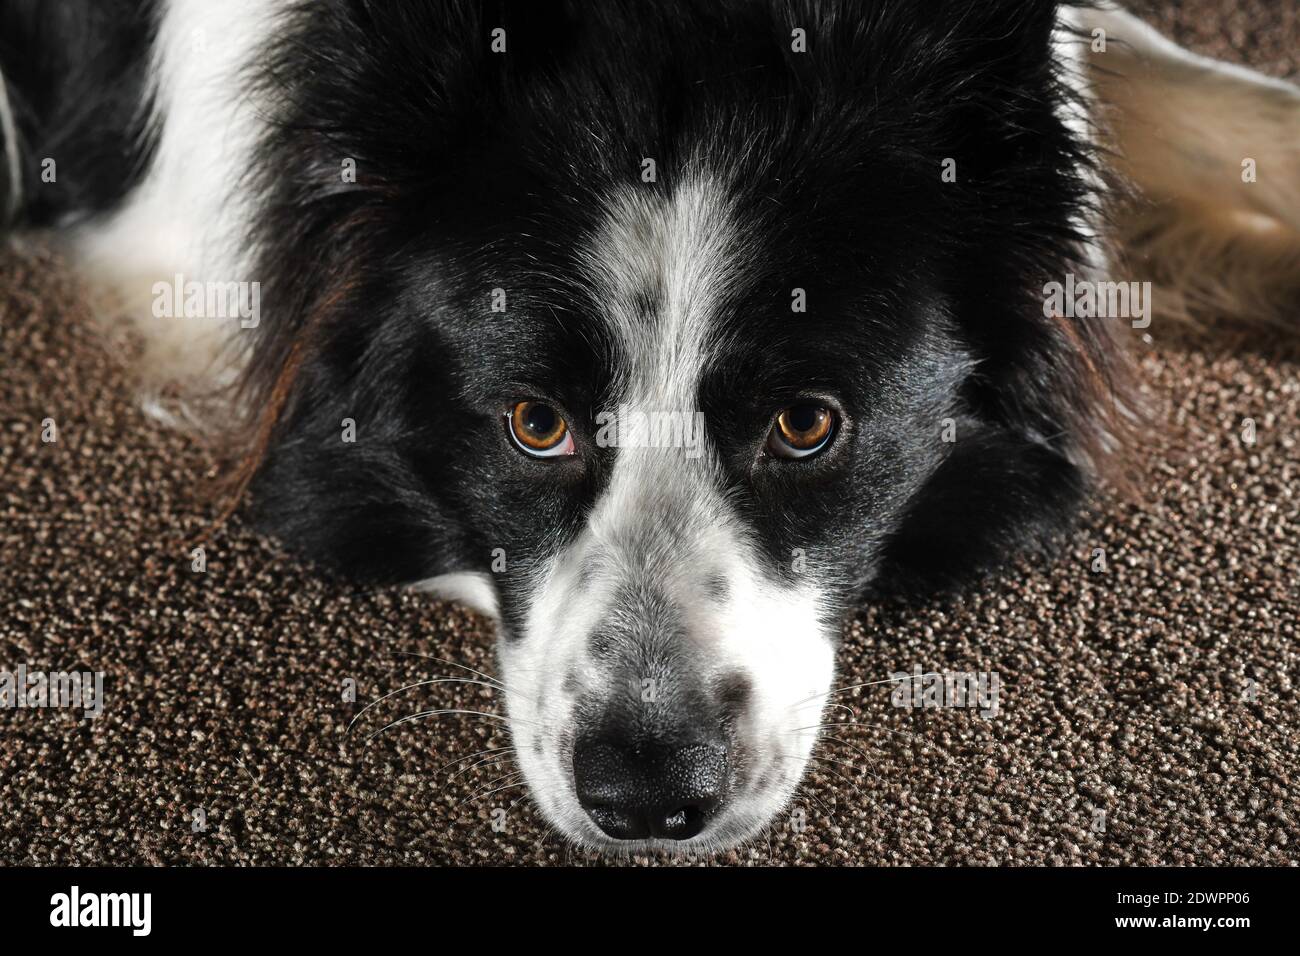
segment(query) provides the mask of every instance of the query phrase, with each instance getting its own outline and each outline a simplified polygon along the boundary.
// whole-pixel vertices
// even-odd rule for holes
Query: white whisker
[[[516,718],[509,718],[493,713],[451,708],[452,709],[439,709],[424,711],[406,716],[390,723],[384,727],[368,736],[366,740],[371,740],[390,729],[404,723],[432,716],[459,714],[474,716],[500,721],[508,726],[513,722],[524,723],[533,723]]]
[[[448,683],[455,683],[476,685],[504,691],[504,687],[482,681],[465,678],[457,678],[439,677],[439,678],[417,681],[385,694],[366,705],[354,715],[346,730],[350,733],[356,722],[367,712],[384,701],[404,691],[418,687]]]
[[[499,756],[490,756],[476,762],[462,769],[451,775],[448,779],[449,782],[462,774],[482,765],[501,761],[510,758],[510,755],[514,752],[514,748],[507,748],[508,753],[504,753]]]
[[[513,747],[507,748],[496,747],[486,749],[463,756],[457,758],[439,767],[435,772],[435,776],[447,768],[468,759],[485,754],[506,750],[513,750]]]
[[[912,680],[920,677],[935,676],[942,676],[941,672],[932,672],[924,674],[911,674],[880,680],[853,684],[833,689],[822,694],[807,698],[792,705],[791,710],[804,704],[824,698],[828,698],[852,690],[897,682],[903,680]]]
[[[461,806],[465,804],[515,787],[526,786],[526,781],[520,781],[515,783],[510,784],[485,792],[479,793],[455,805],[451,809],[452,813]],[[518,775],[522,775],[522,771],[516,771],[515,773],[505,775],[499,779],[506,779],[512,776]]]
[[[484,679],[496,683],[504,689],[504,683],[494,676],[455,661],[434,656],[405,651],[397,651],[400,655],[434,661],[452,666],[466,671]]]

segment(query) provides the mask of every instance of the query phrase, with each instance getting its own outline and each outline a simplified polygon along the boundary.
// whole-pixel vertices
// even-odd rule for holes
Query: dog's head
[[[1084,186],[1051,64],[1052,3],[951,3],[923,20],[909,3],[647,4],[383,5],[314,4],[277,49],[263,83],[284,113],[263,169],[268,218],[261,238],[268,316],[251,351],[249,386],[259,407],[285,399],[254,493],[262,522],[306,552],[369,580],[456,584],[499,616],[501,669],[517,757],[538,805],[571,838],[590,845],[718,847],[757,831],[789,800],[807,762],[831,685],[842,615],[874,582],[939,583],[1048,535],[1079,493],[1088,427],[1074,412],[1098,372],[1100,345],[1044,315],[1037,291],[1071,262]]]

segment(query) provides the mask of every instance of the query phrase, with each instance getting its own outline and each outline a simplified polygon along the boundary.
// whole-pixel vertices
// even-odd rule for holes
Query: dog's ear
[[[823,42],[832,46],[834,71],[822,81],[850,87],[867,114],[863,124],[887,129],[898,153],[895,163],[911,183],[910,202],[933,221],[930,256],[944,263],[942,289],[958,334],[977,362],[962,391],[956,433],[947,461],[923,490],[892,547],[889,563],[901,583],[948,584],[965,568],[995,565],[1010,553],[1041,547],[1058,532],[1087,489],[1116,457],[1128,418],[1127,367],[1115,321],[1044,313],[1045,287],[1072,274],[1096,279],[1098,256],[1085,225],[1098,217],[1093,155],[1074,95],[1062,74],[1056,4],[1034,0],[935,3],[923,14],[911,3],[808,2],[807,14],[819,13]],[[960,541],[949,532],[961,526]]]
[[[1011,555],[1050,555],[1071,523],[1089,484],[1085,471],[1048,445],[968,416],[953,421],[958,438],[952,451],[914,499],[900,529],[891,540],[875,587],[882,592],[923,593],[955,587],[980,574],[1004,566]]]
[[[253,524],[284,542],[299,555],[366,583],[407,583],[470,568],[463,517],[446,496],[461,454],[455,439],[465,422],[456,418],[456,371],[434,329],[417,316],[400,314],[382,290],[361,288],[337,304],[337,311],[320,319],[294,349],[282,374],[284,395],[272,395],[260,448],[256,448],[247,504]]]
[[[246,187],[257,193],[251,271],[260,281],[264,320],[242,340],[237,405],[247,413],[239,429],[243,453],[227,484],[233,499],[251,490],[250,512],[258,524],[303,554],[364,580],[404,582],[462,569],[464,528],[434,490],[452,483],[439,473],[448,460],[423,456],[461,424],[453,420],[454,372],[447,361],[420,365],[421,357],[447,355],[423,317],[398,311],[393,274],[414,231],[429,224],[425,213],[436,195],[456,194],[456,170],[473,159],[456,154],[483,142],[494,104],[560,55],[567,40],[565,5],[554,0],[448,0],[413,3],[319,0],[285,14],[250,85],[269,123]]]

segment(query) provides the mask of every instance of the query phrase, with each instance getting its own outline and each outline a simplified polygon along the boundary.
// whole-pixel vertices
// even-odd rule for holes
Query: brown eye
[[[508,414],[509,431],[517,447],[533,457],[545,458],[566,456],[574,454],[575,444],[564,419],[554,407],[541,402],[525,401],[516,403]]]
[[[775,421],[768,439],[768,449],[778,457],[789,459],[805,458],[817,454],[828,446],[834,435],[836,416],[829,408],[809,403],[802,403],[782,410]]]

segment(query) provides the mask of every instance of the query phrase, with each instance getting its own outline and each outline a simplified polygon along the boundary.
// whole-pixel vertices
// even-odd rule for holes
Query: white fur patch
[[[488,575],[474,572],[463,572],[442,575],[411,585],[412,590],[429,594],[439,599],[459,602],[479,613],[494,619],[498,617],[499,611],[496,589]]]
[[[247,178],[260,128],[257,106],[244,96],[241,73],[252,65],[278,13],[290,0],[165,0],[149,73],[160,137],[152,166],[124,205],[112,215],[72,231],[70,240],[73,257],[101,300],[100,313],[105,320],[130,322],[142,333],[147,346],[141,373],[147,386],[176,381],[187,384],[220,371],[214,366],[222,349],[240,330],[239,319],[154,317],[155,284],[174,283],[177,275],[202,283],[253,282],[244,242],[254,215]]]

